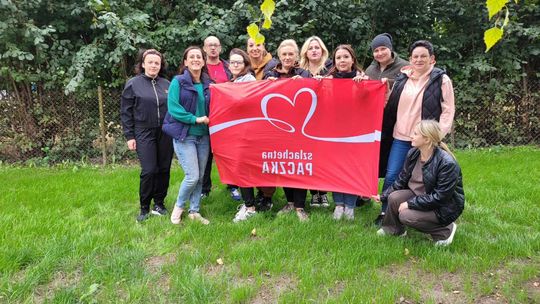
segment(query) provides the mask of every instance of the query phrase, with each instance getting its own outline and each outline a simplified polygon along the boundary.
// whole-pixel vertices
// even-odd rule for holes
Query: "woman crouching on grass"
[[[211,81],[206,71],[205,64],[205,53],[198,46],[190,46],[183,53],[183,65],[179,75],[172,80],[168,95],[168,112],[162,129],[173,138],[173,146],[185,175],[179,189],[178,197],[171,216],[171,222],[179,225],[186,201],[190,200],[189,216],[191,220],[198,221],[204,224],[209,224],[208,220],[202,217],[199,213],[203,178],[206,164],[209,156],[210,147],[208,126],[209,121],[208,117],[210,96],[209,87]]]
[[[329,77],[338,79],[339,78],[350,78],[353,80],[358,82],[367,78],[358,63],[356,55],[353,49],[350,45],[339,45],[335,50],[333,54],[333,67],[329,73]],[[333,217],[336,220],[340,220],[344,217],[349,220],[354,220],[354,209],[356,206],[357,196],[358,195],[338,192],[333,192],[333,199],[336,205],[334,210]]]
[[[455,221],[462,213],[465,201],[462,180],[461,170],[455,158],[446,145],[441,141],[443,136],[438,122],[431,120],[421,120],[414,129],[411,143],[413,148],[408,152],[403,168],[395,182],[381,195],[380,200],[388,203],[388,209],[382,223],[382,228],[376,232],[380,235],[392,234],[404,236],[406,232],[405,228],[408,226],[430,235],[437,246],[446,246],[452,243],[457,227]]]

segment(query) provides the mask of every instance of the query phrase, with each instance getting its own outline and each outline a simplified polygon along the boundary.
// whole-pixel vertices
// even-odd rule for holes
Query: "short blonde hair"
[[[299,52],[299,49],[297,43],[292,39],[287,39],[282,41],[277,49],[277,54],[279,58],[280,50],[284,47],[288,47],[286,46],[293,47],[293,48],[297,56],[298,56]]]
[[[307,52],[309,47],[309,45],[312,41],[316,41],[321,46],[322,52],[321,59],[317,68],[317,73],[313,75],[319,74],[321,70],[325,67],[325,64],[329,56],[329,52],[327,48],[321,39],[317,36],[311,36],[305,41],[301,49],[300,54],[300,60],[299,64],[300,68],[304,69],[309,71],[309,60],[307,56]]]

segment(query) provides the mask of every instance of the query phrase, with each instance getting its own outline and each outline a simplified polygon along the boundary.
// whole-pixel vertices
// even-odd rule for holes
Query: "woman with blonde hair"
[[[442,141],[443,135],[439,123],[433,120],[421,120],[414,129],[411,142],[413,148],[408,152],[403,168],[395,182],[381,195],[380,200],[388,203],[387,212],[382,223],[382,228],[376,232],[380,235],[388,234],[404,236],[406,232],[405,227],[411,227],[421,232],[429,234],[437,246],[446,246],[452,243],[457,227],[455,221],[461,214],[464,208],[465,199],[464,195],[461,170],[454,156]]]
[[[282,41],[277,50],[279,61],[275,68],[265,73],[264,79],[273,80],[288,78],[296,79],[299,78],[309,78],[310,76],[309,72],[303,69],[298,67],[297,63],[299,54],[299,50],[295,41],[291,39],[287,39]],[[308,215],[304,210],[307,191],[306,189],[283,187],[287,200],[287,204],[277,213],[280,214],[290,213],[294,209],[300,221],[304,221],[308,220]]]
[[[299,67],[310,72],[311,76],[325,76],[332,67],[332,61],[329,57],[329,52],[322,40],[316,36],[310,36],[304,43],[301,49],[300,54],[300,58]]]
[[[299,67],[310,72],[310,76],[326,76],[333,66],[332,61],[329,57],[329,52],[324,43],[318,36],[310,36],[304,43],[300,51],[300,58]],[[316,207],[328,207],[329,203],[326,191],[314,190],[310,190],[311,196],[311,206]]]
[[[279,62],[274,68],[266,72],[264,76],[264,79],[274,80],[282,78],[310,78],[310,73],[306,70],[298,67],[299,49],[294,39],[286,39],[281,42],[277,50]]]

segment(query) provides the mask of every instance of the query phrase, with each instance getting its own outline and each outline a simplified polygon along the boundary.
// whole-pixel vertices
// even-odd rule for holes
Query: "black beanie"
[[[384,46],[388,48],[392,51],[393,51],[392,40],[392,36],[387,33],[383,33],[378,35],[372,40],[371,47],[372,51],[374,51],[377,47]]]

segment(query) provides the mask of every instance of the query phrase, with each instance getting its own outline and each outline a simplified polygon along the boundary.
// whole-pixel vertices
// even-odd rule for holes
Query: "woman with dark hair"
[[[206,57],[202,49],[196,46],[190,46],[184,51],[181,72],[171,82],[168,98],[168,111],[163,128],[173,139],[173,145],[180,164],[184,172],[184,178],[180,186],[177,200],[171,215],[171,223],[180,224],[186,200],[190,201],[189,213],[188,217],[192,220],[198,221],[206,225],[210,222],[200,215],[200,205],[203,176],[210,150],[209,134],[208,125],[209,121],[208,117],[210,96],[209,86],[211,82],[205,68]]]
[[[300,58],[299,67],[310,72],[311,77],[320,76],[325,76],[332,67],[332,61],[329,57],[329,52],[323,41],[317,36],[310,36],[304,43],[300,51]],[[328,207],[329,203],[326,191],[316,190],[310,190],[311,196],[311,207]]]
[[[429,41],[421,40],[413,43],[409,49],[409,60],[412,65],[402,68],[402,73],[396,77],[388,102],[384,109],[381,139],[381,155],[388,155],[387,168],[379,168],[386,171],[382,192],[393,184],[403,166],[407,153],[411,147],[411,137],[415,127],[420,120],[431,119],[439,121],[443,137],[451,131],[455,110],[453,85],[445,71],[434,66],[435,58],[433,47]],[[381,214],[375,219],[375,224],[380,225],[384,217],[388,205],[383,201]]]
[[[139,192],[140,208],[140,213],[137,217],[138,222],[145,221],[149,217],[151,200],[155,200],[151,213],[157,215],[164,215],[168,213],[164,203],[169,184],[170,168],[173,151],[171,138],[162,132],[161,128],[167,109],[167,92],[170,84],[168,80],[164,78],[166,63],[161,53],[154,49],[149,49],[141,53],[135,69],[138,75],[128,80],[122,93],[121,100],[121,121],[129,150],[136,150],[141,167]]]
[[[229,60],[229,68],[232,74],[232,81],[236,83],[256,81],[256,79],[252,73],[250,61],[248,54],[244,51],[237,48],[231,49]],[[256,214],[256,199],[254,195],[254,189],[251,187],[241,187],[240,189],[244,203],[239,208],[233,220],[234,223],[246,220],[250,217]]]
[[[346,78],[350,78],[354,81],[360,81],[367,78],[358,63],[356,55],[353,49],[350,45],[340,45],[334,50],[333,57],[333,67],[329,73],[329,77],[339,79]],[[354,194],[343,193],[339,192],[333,192],[333,199],[336,206],[334,210],[333,217],[336,220],[340,220],[343,218],[350,220],[354,220],[354,209],[355,209],[358,196]]]
[[[408,152],[403,168],[398,177],[392,185],[384,191],[380,198],[384,202],[388,202],[387,213],[383,220],[382,227],[377,233],[382,236],[387,234],[405,236],[407,226],[414,228],[422,232],[429,234],[437,246],[446,246],[452,243],[457,227],[455,221],[461,214],[464,208],[465,199],[464,195],[461,170],[454,156],[442,140],[443,134],[436,120],[423,120],[415,125],[411,140],[412,149]]]

